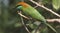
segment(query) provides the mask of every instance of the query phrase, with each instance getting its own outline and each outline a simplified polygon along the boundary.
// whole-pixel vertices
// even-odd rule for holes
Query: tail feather
[[[49,24],[45,22],[44,24],[45,24],[55,32],[57,33],[57,31]]]

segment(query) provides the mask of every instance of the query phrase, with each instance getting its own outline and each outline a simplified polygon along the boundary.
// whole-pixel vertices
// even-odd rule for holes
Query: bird
[[[27,3],[25,2],[18,2],[16,5],[16,9],[21,10],[22,10],[23,13],[30,16],[31,17],[37,20],[42,21],[42,23],[46,25],[50,28],[55,32],[57,32],[51,25],[47,23],[47,20],[43,17],[45,16],[42,16],[40,12],[37,11],[39,10],[37,10],[33,7]]]

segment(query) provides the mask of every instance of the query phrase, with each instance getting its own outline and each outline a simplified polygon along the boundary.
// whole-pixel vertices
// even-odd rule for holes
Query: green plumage
[[[55,32],[57,31],[52,27],[52,26],[47,23],[45,18],[34,8],[31,6],[29,4],[27,8],[26,6],[26,8],[22,6],[22,7],[19,6],[18,8],[22,10],[24,14],[25,13],[27,15],[31,16],[31,17],[41,21],[49,27]]]
[[[22,9],[24,13],[31,16],[31,17],[41,21],[46,22],[45,18],[35,9],[33,7],[29,6],[28,8],[24,8],[24,6]]]

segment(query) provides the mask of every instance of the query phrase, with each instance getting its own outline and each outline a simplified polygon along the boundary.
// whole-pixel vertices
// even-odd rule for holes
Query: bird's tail
[[[45,24],[55,32],[57,33],[57,32],[51,25],[46,22],[43,23]]]

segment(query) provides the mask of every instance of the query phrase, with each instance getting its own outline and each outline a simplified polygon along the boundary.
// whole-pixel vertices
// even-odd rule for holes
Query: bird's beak
[[[20,10],[17,5],[14,9],[17,11],[21,11]]]

